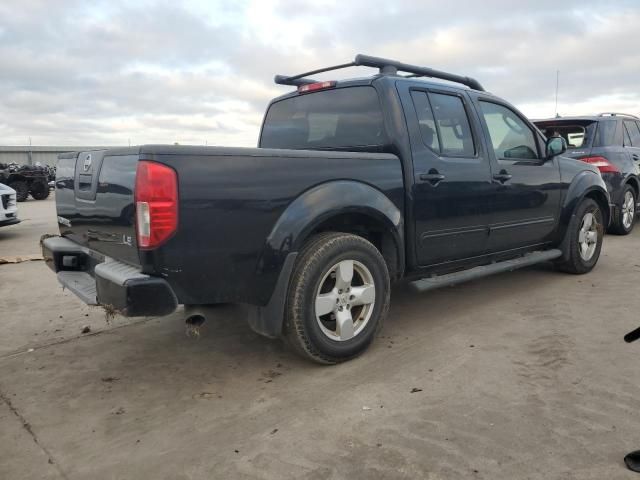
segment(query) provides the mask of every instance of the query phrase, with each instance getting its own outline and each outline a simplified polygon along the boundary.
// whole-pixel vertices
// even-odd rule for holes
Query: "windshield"
[[[535,122],[538,127],[547,138],[558,136],[563,137],[567,143],[568,149],[586,148],[590,146],[595,130],[596,122],[592,121],[569,121],[557,122]]]
[[[359,86],[324,91],[292,97],[272,104],[267,113],[260,142],[261,148],[313,149],[357,149],[382,147],[387,144],[382,113],[376,90],[369,86]]]

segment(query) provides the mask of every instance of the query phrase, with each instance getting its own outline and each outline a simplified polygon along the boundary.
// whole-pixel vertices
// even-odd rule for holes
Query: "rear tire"
[[[17,202],[23,202],[27,200],[29,193],[29,189],[26,181],[19,180],[15,180],[8,185],[16,191],[16,198]]]
[[[49,195],[49,188],[48,184],[43,180],[37,180],[32,182],[30,192],[32,197],[36,200],[45,200]]]
[[[352,358],[362,353],[370,345],[388,312],[390,300],[390,283],[388,270],[384,259],[376,247],[362,237],[343,233],[324,233],[310,240],[300,252],[294,268],[289,288],[284,332],[286,338],[297,353],[318,363],[335,364]]]
[[[622,201],[621,205],[616,206],[612,223],[608,232],[618,235],[628,235],[633,229],[636,218],[636,213],[635,206],[637,200],[635,190],[630,185],[626,185],[623,192]]]
[[[566,234],[568,236],[564,244],[568,251],[564,252],[563,260],[556,263],[559,269],[568,273],[577,274],[587,273],[594,268],[599,258],[604,234],[603,215],[599,206],[594,200],[587,198],[578,206],[572,218]]]

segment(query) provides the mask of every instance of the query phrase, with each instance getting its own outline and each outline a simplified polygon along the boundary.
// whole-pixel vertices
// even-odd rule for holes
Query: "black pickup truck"
[[[567,146],[561,137],[547,139],[512,105],[485,91],[475,79],[380,58],[358,55],[354,62],[289,77],[276,76],[276,83],[298,87],[269,103],[257,148],[150,145],[61,155],[57,166],[56,199],[60,236],[43,239],[43,255],[61,283],[85,301],[128,316],[167,315],[183,304],[188,318],[199,306],[230,302],[246,304],[251,328],[269,337],[286,337],[297,351],[320,363],[336,363],[356,356],[370,344],[389,309],[390,283],[404,278],[420,291],[545,261],[554,261],[561,270],[577,274],[589,272],[596,264],[610,216],[609,195],[598,170],[590,164],[561,157]],[[314,81],[307,76],[349,66],[378,67],[379,73],[367,78],[338,81]],[[443,79],[449,83],[424,81],[423,77]]]

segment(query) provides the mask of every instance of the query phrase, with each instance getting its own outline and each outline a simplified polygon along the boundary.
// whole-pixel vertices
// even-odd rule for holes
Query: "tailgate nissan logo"
[[[88,172],[90,170],[92,162],[92,159],[91,154],[87,154],[84,160],[83,166],[83,170],[84,172]]]

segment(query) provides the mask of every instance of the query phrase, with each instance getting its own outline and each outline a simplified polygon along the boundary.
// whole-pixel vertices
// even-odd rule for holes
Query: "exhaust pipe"
[[[200,338],[200,328],[205,323],[206,317],[202,309],[195,305],[185,306],[185,333],[187,337],[194,338]]]

